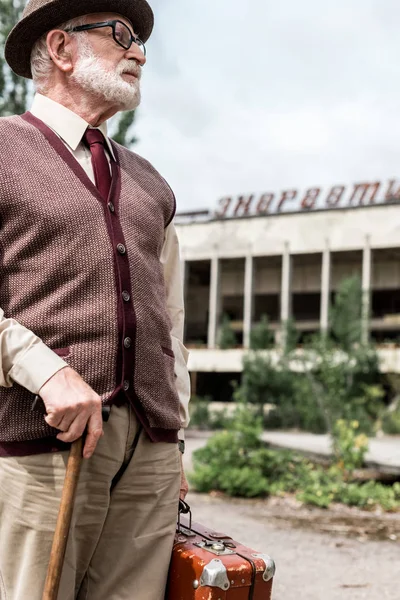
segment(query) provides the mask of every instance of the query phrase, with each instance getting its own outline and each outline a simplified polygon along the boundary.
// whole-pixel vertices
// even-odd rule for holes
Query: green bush
[[[215,430],[222,429],[229,427],[230,419],[227,408],[215,412],[212,408],[212,400],[209,396],[201,397],[193,396],[189,404],[190,416],[190,427],[199,430]]]
[[[396,435],[400,434],[400,407],[397,407],[397,409],[392,411],[389,410],[385,412],[382,418],[382,427],[383,431],[387,434]]]
[[[366,447],[355,424],[338,424],[339,448],[335,464],[327,468],[317,465],[300,455],[287,450],[273,450],[265,446],[260,439],[263,424],[251,406],[239,405],[231,422],[231,429],[216,434],[208,440],[206,446],[196,451],[193,456],[194,472],[190,477],[191,483],[200,492],[219,490],[231,496],[252,497],[261,497],[293,493],[304,503],[327,507],[333,502],[340,502],[362,508],[371,509],[379,506],[388,511],[400,510],[400,482],[389,487],[372,481],[361,484],[347,481],[349,470],[359,465]]]
[[[340,418],[335,424],[333,431],[333,449],[337,460],[344,470],[351,472],[355,469],[363,467],[366,453],[368,452],[368,439],[365,434],[359,432],[360,425],[358,421],[354,420],[349,422]]]
[[[198,450],[194,453],[193,460],[195,468],[191,481],[198,491],[207,492],[216,489],[223,491],[231,495],[236,495],[248,497],[263,495],[267,493],[268,487],[267,482],[263,475],[258,463],[254,461],[254,457],[262,448],[260,437],[262,429],[261,420],[255,416],[254,411],[238,405],[231,423],[231,430],[217,433],[210,439],[205,447]]]
[[[380,507],[386,511],[396,511],[400,510],[400,484],[396,483],[391,486],[386,485],[373,481],[361,484],[357,483],[344,481],[338,477],[336,472],[333,478],[325,482],[310,482],[297,494],[297,498],[304,503],[316,505],[324,508],[328,508],[332,502],[336,502],[364,509],[370,510]]]
[[[373,509],[379,506],[388,511],[397,511],[400,507],[400,483],[395,483],[391,486],[381,484],[374,481],[370,481],[364,484],[348,483],[342,483],[334,499],[343,503],[365,509]]]
[[[210,429],[210,419],[211,419],[209,407],[210,401],[210,397],[202,397],[192,396],[191,400],[189,404],[190,416],[190,427],[202,430],[206,430]]]

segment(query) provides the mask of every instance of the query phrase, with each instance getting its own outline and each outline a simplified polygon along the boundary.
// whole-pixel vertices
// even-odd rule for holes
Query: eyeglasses
[[[137,37],[133,35],[129,28],[121,21],[117,20],[111,20],[103,22],[93,23],[79,26],[66,30],[69,32],[79,32],[98,28],[111,27],[113,34],[113,38],[116,43],[127,50],[135,43],[146,57],[146,51],[144,43]]]

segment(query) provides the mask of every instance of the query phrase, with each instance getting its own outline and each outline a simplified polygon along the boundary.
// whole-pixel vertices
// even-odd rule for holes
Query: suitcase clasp
[[[226,547],[226,545],[222,540],[217,541],[203,540],[195,544],[194,545],[205,550],[210,552],[218,556],[223,555],[230,555],[235,553]]]

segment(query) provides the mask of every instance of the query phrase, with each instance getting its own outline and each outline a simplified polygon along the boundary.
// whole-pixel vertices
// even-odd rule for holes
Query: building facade
[[[189,370],[194,373],[240,374],[243,354],[249,346],[251,328],[265,313],[278,337],[283,322],[292,317],[302,335],[328,329],[329,307],[342,279],[357,274],[362,282],[364,315],[370,315],[364,322],[363,336],[377,341],[384,371],[400,372],[400,352],[396,347],[400,337],[400,204],[396,201],[339,208],[307,210],[225,218],[204,212],[177,218],[177,228],[180,241],[184,279],[186,314],[185,342],[190,350]],[[218,329],[223,314],[229,316],[236,338],[236,347],[231,350],[218,350]]]

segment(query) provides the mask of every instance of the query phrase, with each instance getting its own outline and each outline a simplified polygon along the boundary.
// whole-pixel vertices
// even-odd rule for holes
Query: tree
[[[128,112],[119,113],[113,120],[113,124],[110,129],[110,136],[118,143],[129,148],[137,142],[136,136],[131,133],[132,129],[132,126],[134,123],[136,115],[136,111],[126,111]]]
[[[316,432],[334,432],[335,423],[340,419],[350,422],[355,421],[361,432],[372,433],[382,417],[384,406],[384,393],[377,352],[372,344],[361,344],[361,286],[358,278],[352,277],[341,282],[331,311],[332,331],[325,335],[317,334],[303,343],[301,350],[296,347],[298,336],[294,322],[290,320],[282,325],[284,341],[273,353],[255,347],[244,358],[241,384],[236,393],[237,398],[259,406],[260,415],[266,403],[276,406],[268,415],[266,423],[268,427],[297,427]]]
[[[219,348],[223,350],[227,349],[232,348],[236,345],[236,337],[234,332],[231,326],[230,319],[228,315],[224,314],[222,318],[220,327],[219,331],[218,342]]]
[[[32,85],[30,81],[15,74],[9,67],[4,58],[3,53],[0,53],[0,116],[9,116],[15,114],[23,114],[28,108],[28,100],[29,96],[32,92]],[[6,39],[10,31],[20,18],[25,5],[25,0],[0,0],[0,12],[1,16],[0,27],[0,44],[3,49]],[[127,147],[132,146],[137,140],[131,131],[135,118],[135,111],[130,111],[119,113],[112,121],[110,129],[110,136],[119,143]]]
[[[293,375],[281,359],[275,360],[268,351],[256,350],[243,357],[243,368],[241,384],[235,395],[235,399],[247,402],[258,406],[259,414],[263,415],[264,409],[264,405],[268,404],[281,405],[285,398],[293,398]]]
[[[29,90],[29,81],[18,76],[10,70],[1,52],[0,57],[0,116],[8,116],[14,114],[23,114],[26,110],[27,102],[27,98]],[[4,48],[5,41],[11,29],[21,16],[25,3],[20,0],[0,0],[0,12],[1,16],[0,29],[0,45]]]
[[[250,333],[250,348],[253,350],[262,350],[272,348],[274,345],[274,334],[270,327],[269,319],[267,315],[263,314],[261,318],[260,322],[253,326]]]
[[[358,421],[362,432],[372,433],[384,408],[384,392],[379,367],[379,360],[375,347],[371,344],[361,344],[362,318],[362,296],[361,283],[358,275],[341,280],[331,311],[331,332],[329,336],[314,336],[305,347],[302,357],[304,368],[310,387],[309,393],[314,397],[316,405],[324,416],[327,428],[332,433],[335,422],[339,419]]]
[[[357,275],[342,280],[339,286],[335,299],[334,304],[331,308],[331,330],[334,338],[340,347],[345,351],[350,351],[353,346],[361,342],[362,320],[362,291],[360,277]]]
[[[283,350],[284,354],[288,355],[293,352],[296,348],[299,341],[299,332],[296,327],[296,324],[293,318],[289,318],[289,319],[283,322],[282,323]]]

